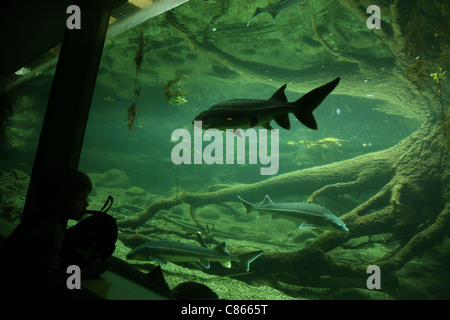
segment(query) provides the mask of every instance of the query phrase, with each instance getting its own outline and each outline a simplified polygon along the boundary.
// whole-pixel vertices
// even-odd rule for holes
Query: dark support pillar
[[[50,168],[63,166],[77,168],[79,160],[87,121],[91,102],[110,16],[110,9],[96,5],[94,1],[78,1],[81,12],[81,29],[66,30],[54,78],[37,150],[23,215],[28,215],[36,210],[36,205],[33,198],[35,184],[41,173]]]

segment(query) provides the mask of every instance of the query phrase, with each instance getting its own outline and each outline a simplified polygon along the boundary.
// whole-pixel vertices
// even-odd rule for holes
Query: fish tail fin
[[[265,11],[265,9],[263,8],[257,7],[253,15],[247,23],[246,27],[248,27],[251,21],[257,16]]]
[[[264,251],[265,250],[257,250],[259,251],[255,251],[247,253],[242,254],[238,256],[239,260],[238,259],[237,263],[239,267],[240,268],[248,272],[250,263],[252,262],[261,255]]]
[[[252,204],[244,200],[239,196],[236,196],[239,198],[243,205],[246,211],[246,214],[250,213],[253,209],[255,206]]]
[[[336,79],[320,87],[314,89],[306,94],[296,101],[292,103],[295,107],[295,110],[292,111],[295,116],[302,124],[311,129],[317,130],[318,126],[316,121],[313,115],[313,112],[322,102],[334,89],[338,84],[341,78],[336,78]]]
[[[273,20],[275,20],[277,16],[280,12],[280,10],[274,9],[270,10],[267,10],[267,12],[271,15]]]
[[[262,13],[265,11],[265,8],[257,7],[252,17],[253,18]]]

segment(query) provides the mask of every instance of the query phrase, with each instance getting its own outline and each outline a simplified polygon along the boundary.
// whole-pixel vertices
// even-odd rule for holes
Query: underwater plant
[[[127,120],[126,122],[127,130],[130,130],[133,126],[136,116],[138,110],[137,105],[137,99],[140,98],[140,94],[141,86],[137,87],[137,79],[141,66],[143,59],[143,49],[145,41],[144,42],[144,37],[143,26],[140,30],[139,41],[139,45],[137,51],[135,55],[136,73],[134,84],[134,92],[131,105],[127,108]]]
[[[438,71],[434,73],[431,73],[430,76],[434,81],[437,85],[437,95],[439,96],[439,100],[441,109],[442,120],[444,121],[445,119],[445,115],[447,111],[448,107],[444,109],[443,99],[442,94],[442,88],[441,86],[442,82],[446,77],[447,71],[443,71],[441,67],[438,67]]]
[[[426,82],[429,78],[424,60],[417,56],[413,62],[404,69],[404,71],[405,77],[415,85],[419,91],[423,91],[425,88]]]
[[[173,102],[177,102],[179,106],[187,102],[187,99],[185,98],[186,92],[183,91],[180,86],[181,86],[188,77],[187,75],[183,74],[182,76],[173,78],[166,83],[164,87],[164,94],[167,101],[171,104],[173,104]]]
[[[138,108],[136,106],[136,101],[133,100],[130,106],[128,107],[127,112],[127,123],[126,121],[127,130],[130,130],[133,126]]]
[[[140,30],[139,40],[139,44],[138,49],[135,55],[136,73],[136,78],[137,80],[137,76],[141,68],[141,66],[143,59],[143,50],[145,41],[144,40],[144,36],[143,27],[141,27]]]

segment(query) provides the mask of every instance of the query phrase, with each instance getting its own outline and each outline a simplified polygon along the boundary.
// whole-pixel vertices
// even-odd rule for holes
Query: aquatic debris
[[[134,97],[136,97],[140,98],[140,96],[141,86],[140,86],[136,88],[135,86]]]
[[[143,59],[143,50],[145,41],[144,40],[144,34],[143,27],[141,27],[140,30],[139,44],[138,49],[135,55],[136,73],[136,79],[140,70]]]
[[[139,44],[138,49],[135,55],[136,73],[134,84],[134,93],[132,98],[132,102],[127,111],[127,120],[126,122],[127,130],[130,130],[132,128],[136,118],[137,110],[138,112],[137,103],[137,99],[140,98],[140,94],[141,86],[137,87],[137,80],[138,74],[140,70],[143,59],[143,49],[145,41],[144,40],[144,34],[143,27],[141,27],[140,31]]]
[[[133,100],[131,104],[127,110],[127,123],[126,121],[127,130],[129,130],[133,127],[138,109],[136,105],[136,101]]]
[[[255,211],[259,211],[259,216],[268,214],[272,216],[272,219],[283,219],[296,223],[300,229],[306,229],[310,228],[315,229],[335,231],[349,231],[344,222],[343,222],[326,208],[316,204],[296,202],[292,203],[274,203],[267,194],[263,201],[256,205],[250,203],[237,196],[241,201],[246,210],[246,214]]]
[[[132,99],[133,99],[131,104],[127,110],[127,120],[126,122],[127,130],[131,130],[134,124],[136,117],[138,109],[137,106],[137,100],[140,96],[141,85],[140,87],[135,88],[134,94]]]
[[[228,100],[217,104],[196,116],[194,121],[202,121],[202,125],[204,129],[213,128],[223,130],[235,128],[246,129],[261,126],[268,130],[272,129],[270,121],[275,120],[275,122],[283,128],[289,130],[290,126],[289,113],[293,113],[300,122],[307,127],[314,130],[318,128],[317,123],[312,113],[333,90],[338,84],[341,78],[336,79],[309,92],[296,101],[292,102],[288,102],[284,92],[286,84],[279,88],[269,100],[255,99],[238,99]]]
[[[324,139],[316,140],[301,140],[297,142],[295,141],[289,141],[288,144],[294,146],[299,144],[303,144],[304,145],[308,148],[314,148],[318,147],[327,148],[337,146],[337,147],[341,147],[343,142],[349,142],[349,140],[340,139],[336,138],[329,137]]]
[[[174,102],[177,102],[179,106],[187,102],[187,100],[185,97],[186,93],[180,87],[188,77],[188,76],[184,74],[179,77],[176,77],[170,80],[165,84],[164,89],[164,94],[167,101],[171,104]]]
[[[210,262],[218,262],[227,268],[231,268],[231,261],[236,261],[243,270],[249,271],[249,264],[261,255],[265,250],[260,250],[239,255],[232,255],[228,253],[226,241],[221,243],[212,249],[202,247],[186,243],[171,241],[152,241],[143,244],[132,250],[126,257],[128,259],[146,261],[153,260],[160,264],[167,264],[167,261],[174,262],[193,262],[201,264],[204,268],[210,268]]]

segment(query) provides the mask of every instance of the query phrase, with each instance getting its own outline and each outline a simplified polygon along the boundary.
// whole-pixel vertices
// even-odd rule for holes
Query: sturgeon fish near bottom
[[[250,203],[237,196],[241,201],[246,210],[246,214],[247,214],[253,211],[258,211],[262,215],[268,214],[272,216],[272,220],[277,219],[282,219],[291,221],[297,224],[301,230],[309,228],[318,229],[323,231],[327,230],[334,231],[349,231],[344,222],[342,221],[327,209],[319,205],[315,204],[297,202],[291,203],[274,203],[267,194],[263,201],[256,205]]]
[[[174,262],[195,262],[201,264],[204,268],[209,268],[210,266],[209,262],[218,262],[227,268],[231,267],[231,261],[236,261],[239,267],[244,270],[249,271],[249,264],[261,255],[265,251],[262,250],[255,251],[238,255],[233,255],[228,253],[226,242],[221,243],[212,249],[184,243],[172,241],[151,241],[141,245],[129,252],[126,257],[128,259],[135,260],[148,261],[153,260],[160,264],[167,264],[167,261]]]
[[[307,93],[295,102],[288,102],[284,92],[286,84],[277,90],[270,99],[266,100],[254,99],[238,99],[228,100],[215,105],[209,109],[200,113],[193,121],[201,121],[203,129],[215,128],[221,130],[241,128],[240,129],[252,128],[256,126],[261,126],[269,130],[272,129],[270,121],[275,120],[276,123],[283,128],[289,130],[290,126],[289,113],[293,113],[298,120],[309,129],[318,130],[318,125],[312,113],[334,89],[339,84],[340,78],[336,79]]]

